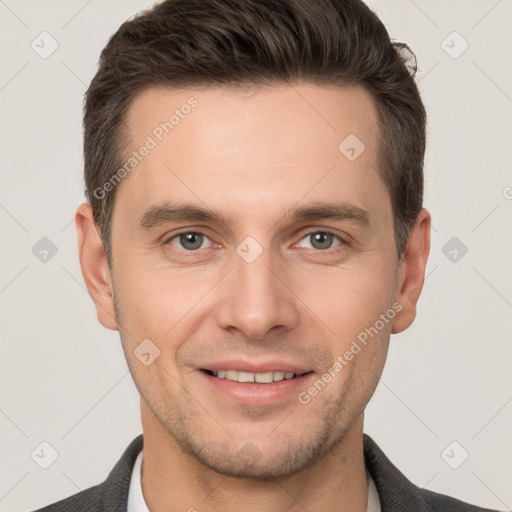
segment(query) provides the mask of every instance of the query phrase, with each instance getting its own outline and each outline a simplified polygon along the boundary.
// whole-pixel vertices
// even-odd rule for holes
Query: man
[[[84,119],[84,147],[87,202],[76,213],[81,268],[102,325],[119,331],[125,356],[141,398],[142,434],[132,442],[105,482],[40,510],[47,511],[314,511],[471,511],[484,510],[413,486],[363,431],[364,410],[382,374],[391,334],[406,330],[414,320],[430,246],[430,214],[422,207],[425,110],[399,47],[392,44],[382,23],[360,0],[167,0],[122,25],[102,53],[99,69],[87,92]]]

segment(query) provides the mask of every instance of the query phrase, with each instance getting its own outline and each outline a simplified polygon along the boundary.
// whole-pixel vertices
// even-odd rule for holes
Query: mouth
[[[258,372],[249,372],[249,367],[243,370],[229,369],[222,369],[223,365],[220,365],[214,369],[204,368],[199,370],[197,374],[202,377],[203,384],[213,393],[213,397],[223,398],[240,405],[248,406],[253,405],[258,407],[275,405],[287,402],[293,403],[295,398],[302,389],[306,388],[314,378],[314,371],[307,371],[297,368],[283,368],[273,371],[272,366],[263,368]],[[275,368],[280,368],[276,364]]]
[[[296,379],[312,372],[297,373],[281,371],[280,370],[255,373],[239,370],[216,370],[202,369],[202,371],[211,376],[229,381],[243,383],[266,384],[271,384],[275,382],[279,382],[285,380],[289,380]]]

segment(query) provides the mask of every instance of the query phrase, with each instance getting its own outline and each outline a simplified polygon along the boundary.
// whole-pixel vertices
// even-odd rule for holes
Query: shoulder
[[[33,512],[76,512],[82,510],[87,510],[87,512],[121,512],[126,510],[130,485],[133,466],[138,455],[143,447],[143,437],[141,433],[128,446],[104,482],[84,490],[54,503],[48,505]]]
[[[79,510],[86,510],[91,512],[95,512],[100,510],[98,503],[98,498],[102,484],[100,484],[82,491],[66,498],[37,510],[33,512],[75,512]]]
[[[449,496],[439,494],[428,490],[422,489],[411,483],[387,457],[371,437],[364,433],[363,443],[365,462],[366,467],[374,482],[378,492],[382,512],[412,512],[494,512],[489,509],[480,508]]]
[[[497,512],[491,510],[475,506],[449,496],[443,495],[427,490],[420,490],[420,493],[425,502],[432,511],[457,512]]]

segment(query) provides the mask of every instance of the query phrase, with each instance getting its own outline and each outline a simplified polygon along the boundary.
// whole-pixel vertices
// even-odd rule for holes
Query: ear
[[[423,286],[426,265],[430,249],[430,240],[431,216],[427,210],[422,209],[409,235],[405,251],[401,260],[398,274],[397,301],[402,307],[401,311],[394,317],[391,333],[394,334],[402,332],[410,326],[414,320],[416,315],[416,305],[420,296]]]
[[[112,280],[105,253],[92,212],[91,204],[83,203],[78,208],[75,217],[75,221],[78,238],[78,247],[80,263],[87,289],[95,304],[98,319],[103,326],[109,329],[118,330],[114,307]]]

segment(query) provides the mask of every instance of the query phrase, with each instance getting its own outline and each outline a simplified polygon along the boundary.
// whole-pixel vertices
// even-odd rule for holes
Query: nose
[[[265,250],[256,260],[249,263],[237,254],[234,255],[234,267],[222,282],[221,296],[217,309],[217,321],[220,327],[227,330],[240,330],[251,340],[263,340],[270,330],[280,328],[284,330],[293,329],[299,322],[298,300],[294,295],[286,281],[286,272],[281,268],[274,270],[275,264],[269,250]]]

